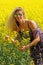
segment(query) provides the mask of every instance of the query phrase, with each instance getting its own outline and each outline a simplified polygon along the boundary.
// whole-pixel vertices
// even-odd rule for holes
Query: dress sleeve
[[[33,37],[35,38],[39,36],[40,37],[39,29],[38,31],[37,29],[33,31]]]

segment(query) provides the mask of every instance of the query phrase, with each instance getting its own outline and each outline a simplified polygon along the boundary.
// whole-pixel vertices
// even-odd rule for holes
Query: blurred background
[[[33,20],[37,22],[38,22],[39,27],[43,30],[43,0],[0,0],[0,65],[34,65],[33,60],[32,62],[32,58],[30,58],[30,52],[31,51],[27,50],[23,52],[20,52],[18,49],[20,45],[24,45],[28,44],[30,39],[31,38],[26,38],[28,39],[24,38],[25,32],[24,35],[22,37],[21,44],[20,43],[17,39],[16,42],[16,44],[11,44],[14,43],[10,40],[12,39],[7,40],[6,41],[4,37],[7,35],[11,36],[10,37],[15,39],[16,35],[17,36],[16,32],[11,33],[11,32],[8,31],[5,27],[5,25],[10,15],[15,8],[20,6],[21,7],[24,9],[26,16],[26,18],[30,19],[28,20]],[[25,33],[28,35],[28,32]]]

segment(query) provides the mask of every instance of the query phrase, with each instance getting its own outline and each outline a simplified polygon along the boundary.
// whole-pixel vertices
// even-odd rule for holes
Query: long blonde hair
[[[12,13],[8,19],[7,23],[7,27],[12,31],[15,31],[17,28],[17,22],[14,16],[14,14],[18,11],[22,11],[22,12],[25,18],[25,14],[24,11],[21,7],[17,7]]]

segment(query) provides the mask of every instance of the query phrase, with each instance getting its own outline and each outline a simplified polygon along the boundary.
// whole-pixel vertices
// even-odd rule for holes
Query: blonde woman
[[[21,33],[21,30],[28,31],[26,30],[30,29],[30,34],[29,32],[30,36],[30,40],[31,38],[30,42],[31,43],[25,46],[23,46],[19,49],[22,51],[25,51],[25,49],[29,49],[30,47],[31,57],[33,58],[34,62],[35,65],[43,65],[43,33],[38,26],[35,21],[26,19],[24,11],[21,7],[17,7],[13,12],[9,19],[8,24],[8,25],[11,30],[12,31],[16,30],[17,32]]]

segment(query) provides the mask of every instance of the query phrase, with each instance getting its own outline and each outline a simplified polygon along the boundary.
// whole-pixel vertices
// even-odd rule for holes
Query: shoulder
[[[30,20],[26,19],[26,22],[28,22],[28,24],[32,24],[36,25],[36,22],[34,20]]]
[[[26,19],[27,22],[32,24],[36,24],[37,23],[33,20]]]
[[[28,23],[33,24],[37,25],[35,24],[37,23],[33,20],[28,20]]]
[[[36,22],[33,20],[28,20],[27,19],[28,23],[29,26],[32,30],[37,28]]]

